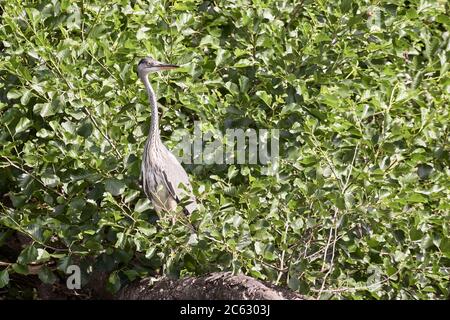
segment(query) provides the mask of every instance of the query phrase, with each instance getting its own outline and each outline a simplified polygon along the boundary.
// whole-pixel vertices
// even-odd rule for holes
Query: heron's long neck
[[[150,143],[156,143],[160,142],[159,124],[158,111],[156,96],[156,95],[149,81],[147,76],[142,76],[141,79],[143,82],[146,88],[148,95],[151,108],[151,123],[150,127],[149,136]]]

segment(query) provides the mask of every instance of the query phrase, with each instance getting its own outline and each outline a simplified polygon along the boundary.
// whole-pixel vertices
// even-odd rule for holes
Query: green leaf
[[[270,107],[272,102],[272,98],[267,92],[263,91],[257,91],[256,94],[259,98],[264,101],[266,105]]]
[[[37,250],[38,254],[36,258],[36,261],[39,261],[40,263],[48,261],[50,258],[50,254],[44,249],[38,248]]]
[[[335,108],[339,106],[339,100],[337,96],[335,95],[328,94],[324,94],[323,96],[322,94],[321,100],[323,103],[331,107]]]
[[[7,99],[10,100],[16,99],[22,96],[22,92],[16,89],[11,89],[13,90],[8,91],[7,95]]]
[[[156,252],[156,248],[152,247],[153,248],[149,248],[146,252],[145,254],[145,258],[150,260],[155,254]]]
[[[2,288],[8,285],[10,279],[9,278],[9,274],[7,269],[3,269],[5,270],[0,270],[0,288]]]
[[[246,67],[253,66],[254,63],[251,61],[247,59],[242,59],[240,60],[236,63],[234,65],[235,68],[241,68]]]
[[[408,195],[407,200],[408,202],[419,203],[426,202],[428,198],[419,193],[412,193]]]
[[[27,105],[29,102],[32,95],[32,94],[31,90],[26,90],[23,94],[20,100],[20,101],[22,105]]]
[[[291,276],[290,278],[289,276],[289,280],[288,285],[290,289],[295,291],[299,289],[300,285],[300,282],[298,278],[296,277]]]
[[[13,271],[19,274],[27,275],[29,272],[28,267],[27,265],[23,265],[15,263],[15,264],[12,265]]]
[[[199,45],[200,47],[205,46],[210,46],[213,48],[219,48],[219,40],[216,38],[210,35],[206,35],[206,36],[202,38]]]
[[[38,257],[38,251],[32,244],[24,249],[23,249],[19,255],[17,261],[20,264],[25,265],[36,261]]]
[[[42,175],[41,180],[44,184],[45,186],[54,187],[60,182],[59,178],[57,175],[53,174],[47,172]]]
[[[148,237],[156,233],[157,232],[156,227],[152,227],[154,226],[150,227],[139,227],[138,230],[146,236]]]
[[[151,208],[150,200],[146,198],[144,199],[139,199],[136,204],[134,208],[134,211],[140,213],[145,211]]]
[[[57,112],[51,103],[37,103],[33,108],[33,112],[40,115],[40,116],[44,118],[50,116],[54,115]]]
[[[126,186],[124,182],[120,180],[113,178],[109,178],[105,180],[105,190],[110,193],[114,196],[117,196],[121,194],[125,191]]]
[[[93,130],[93,125],[89,122],[84,122],[77,130],[77,134],[86,138],[90,136],[92,134]]]
[[[17,124],[15,128],[15,132],[18,133],[22,132],[26,130],[32,125],[32,121],[27,118],[23,117],[22,117]]]
[[[130,280],[128,281],[133,281],[137,278],[139,277],[139,273],[135,270],[131,269],[132,270],[128,270],[124,271],[124,273],[127,277]]]
[[[39,270],[38,275],[39,279],[43,282],[47,284],[53,284],[57,279],[56,275],[48,268],[48,267],[44,266]]]
[[[189,245],[193,246],[197,244],[198,243],[198,239],[196,234],[191,234],[190,238],[189,236],[188,245]]]
[[[112,272],[108,278],[107,285],[108,292],[109,290],[111,293],[115,293],[118,292],[121,287],[121,282],[119,277],[118,272]]]

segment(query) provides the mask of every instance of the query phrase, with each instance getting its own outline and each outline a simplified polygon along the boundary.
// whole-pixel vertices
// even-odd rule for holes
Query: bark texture
[[[299,300],[306,299],[301,295],[293,292],[287,289],[266,283],[244,275],[233,275],[229,272],[218,272],[200,277],[190,277],[182,279],[174,279],[164,278],[152,284],[149,279],[144,279],[135,282],[125,287],[116,295],[116,299],[125,300],[287,300]]]

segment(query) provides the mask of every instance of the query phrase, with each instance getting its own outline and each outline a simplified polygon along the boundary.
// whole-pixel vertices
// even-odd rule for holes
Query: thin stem
[[[23,168],[24,167],[18,165],[13,162],[7,157],[2,155],[1,157],[5,159],[9,164],[17,169],[18,169],[24,173],[28,174],[30,176],[36,181],[40,184],[46,189],[50,191],[54,192],[61,196],[65,198],[65,195],[62,193],[54,189],[48,188],[40,179],[30,172],[29,172]]]
[[[334,239],[332,249],[332,255],[330,263],[330,267],[327,273],[326,273],[322,282],[321,288],[318,295],[317,299],[319,299],[320,298],[325,286],[326,280],[333,270],[333,266],[335,254],[335,248],[337,240],[337,224],[336,220],[338,211],[336,208],[335,213],[333,218],[334,222],[334,229],[330,229],[329,242],[327,243],[327,247],[324,253],[324,260],[322,268],[323,269],[324,267],[326,256],[328,252],[328,248],[334,231]]]

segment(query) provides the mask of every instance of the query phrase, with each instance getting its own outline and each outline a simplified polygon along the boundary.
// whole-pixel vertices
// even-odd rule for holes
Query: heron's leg
[[[158,191],[152,193],[152,202],[156,212],[160,218],[165,219],[170,219],[174,225],[176,221],[176,214],[175,210],[177,207],[177,202],[169,195],[165,189],[161,189]]]
[[[172,197],[168,197],[166,201],[166,206],[172,218],[172,224],[174,225],[176,222],[177,218],[177,214],[176,210],[177,206],[177,202]]]
[[[164,216],[163,212],[165,212],[165,206],[163,201],[160,196],[159,192],[152,192],[151,194],[151,198],[153,206],[156,212],[160,219],[163,218],[164,218]]]

